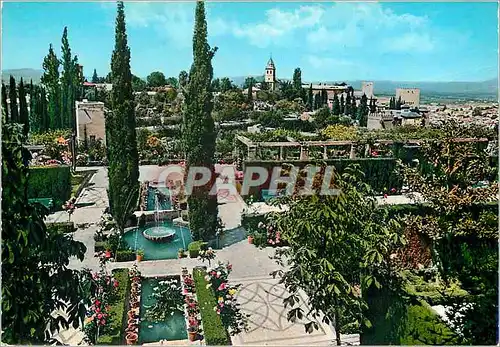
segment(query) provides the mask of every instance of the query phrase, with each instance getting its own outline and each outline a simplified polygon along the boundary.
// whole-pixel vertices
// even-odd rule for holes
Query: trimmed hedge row
[[[110,303],[110,309],[109,311],[111,319],[111,323],[106,328],[104,333],[99,336],[97,344],[102,345],[122,345],[123,343],[124,322],[126,318],[126,313],[128,297],[128,294],[130,290],[130,281],[128,271],[128,269],[117,269],[112,271],[114,277],[119,283],[118,289],[115,296],[113,298]]]
[[[205,249],[207,244],[205,242],[201,241],[193,241],[195,242],[191,242],[188,246],[189,257],[192,258],[197,258],[199,255],[200,250],[201,250]]]
[[[70,198],[71,190],[71,174],[69,166],[50,166],[48,167],[29,167],[28,184],[28,198],[32,199],[35,198],[52,198],[54,201],[55,210],[60,210],[62,205]]]
[[[46,226],[48,230],[58,233],[71,233],[76,231],[77,229],[74,224],[73,222],[60,222],[56,223],[47,223]]]
[[[223,325],[221,317],[213,310],[217,303],[217,300],[211,287],[207,288],[208,283],[205,279],[206,272],[196,267],[193,271],[193,277],[195,284],[198,302],[202,319],[205,339],[207,345],[231,345],[231,340],[227,331]]]
[[[132,261],[136,260],[136,252],[132,250],[118,250],[116,254],[116,260],[117,262]]]

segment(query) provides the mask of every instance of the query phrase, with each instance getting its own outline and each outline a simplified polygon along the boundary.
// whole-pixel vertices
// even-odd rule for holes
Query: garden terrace
[[[290,137],[276,141],[267,141],[255,142],[246,136],[240,135],[236,135],[236,140],[244,146],[236,146],[238,157],[243,156],[244,160],[248,162],[259,160],[292,160],[307,161],[311,159],[321,159],[326,160],[341,157],[347,157],[351,159],[362,157],[378,157],[380,152],[386,151],[389,157],[393,157],[393,153],[397,151],[397,148],[402,146],[406,148],[417,147],[423,143],[426,139],[417,139],[395,140],[384,139],[372,140],[365,139],[355,140],[344,140],[298,141]],[[453,142],[481,142],[486,143],[490,141],[486,138],[456,138]],[[246,153],[240,152],[246,148]]]

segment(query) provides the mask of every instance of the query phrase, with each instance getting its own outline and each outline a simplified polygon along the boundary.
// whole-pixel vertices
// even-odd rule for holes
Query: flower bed
[[[125,331],[125,340],[127,345],[132,345],[137,343],[139,335],[139,324],[140,302],[141,294],[140,296],[141,286],[141,275],[137,268],[137,265],[133,264],[135,265],[129,270],[128,275],[131,285],[129,308],[129,310],[126,315],[127,321],[127,325]]]
[[[196,341],[199,337],[199,332],[202,331],[200,312],[197,300],[195,295],[196,291],[195,283],[193,278],[188,272],[186,268],[182,268],[181,283],[182,293],[184,296],[184,306],[188,335],[190,341]]]
[[[205,278],[206,272],[202,269],[196,267],[193,271],[193,278],[195,285],[199,306],[200,313],[203,324],[205,341],[207,345],[231,345],[231,340],[229,335],[222,322],[220,315],[218,315],[214,309],[214,305],[216,305],[216,298],[209,282]]]

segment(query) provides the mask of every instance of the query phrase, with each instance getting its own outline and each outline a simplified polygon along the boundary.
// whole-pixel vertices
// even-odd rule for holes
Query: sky
[[[292,2],[248,2],[244,3],[206,2],[209,44],[219,47],[213,61],[215,77],[261,75],[271,55],[276,65],[278,78],[291,78],[296,67],[301,67],[303,81],[383,80],[402,81],[481,81],[498,77],[498,4],[494,2],[445,3],[341,2],[334,3]],[[68,26],[68,34],[72,53],[77,55],[86,75],[91,77],[94,67],[100,77],[108,74],[114,42],[115,2],[74,2],[42,3],[2,2],[2,69],[31,68],[40,69],[51,42],[60,56],[61,38],[64,26]],[[188,70],[192,61],[192,40],[195,2],[125,2],[127,31],[131,53],[131,67],[134,74],[144,78],[153,71],[161,71],[167,76],[177,76],[181,70]]]

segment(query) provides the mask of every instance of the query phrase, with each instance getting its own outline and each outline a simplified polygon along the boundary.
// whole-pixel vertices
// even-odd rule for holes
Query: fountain
[[[175,238],[176,233],[172,230],[163,226],[159,226],[160,220],[160,216],[159,212],[160,210],[159,193],[157,190],[155,193],[155,210],[154,214],[155,222],[155,226],[144,230],[142,235],[147,239],[154,242],[166,242],[170,241]]]

